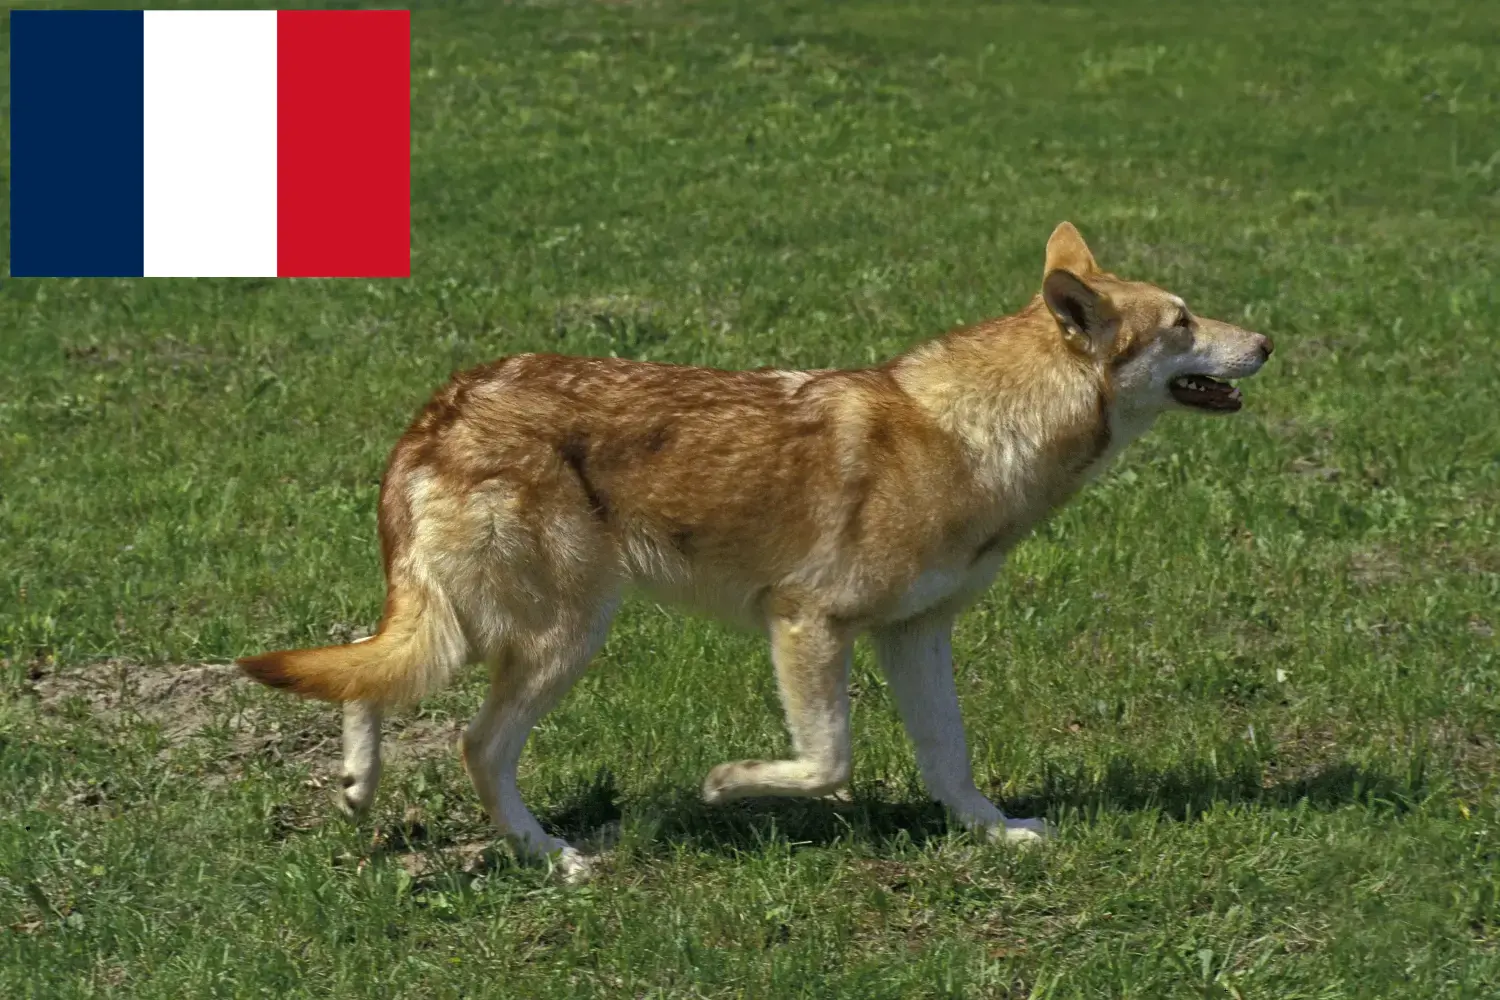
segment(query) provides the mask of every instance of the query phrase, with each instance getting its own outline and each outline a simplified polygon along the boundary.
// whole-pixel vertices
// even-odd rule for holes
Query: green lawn
[[[401,996],[1298,997],[1495,997],[1500,989],[1500,424],[1500,4],[1447,0],[1203,3],[482,3],[413,3],[413,274],[405,281],[7,280],[0,287],[0,995],[11,997]],[[389,769],[373,816],[351,825],[332,810],[338,714],[233,680],[232,657],[372,626],[383,594],[375,527],[378,476],[395,437],[449,370],[525,349],[620,355],[734,367],[864,365],[955,324],[1014,310],[1038,288],[1045,237],[1065,217],[1080,226],[1105,268],[1172,288],[1200,310],[1274,335],[1278,351],[1233,419],[1171,416],[1016,554],[996,587],[960,622],[957,665],[979,783],[1014,813],[1052,818],[1060,840],[1034,853],[975,843],[930,805],[868,649],[857,652],[854,801],[701,807],[697,786],[713,763],[786,749],[767,654],[758,640],[642,602],[627,605],[597,666],[535,734],[521,777],[538,814],[569,837],[619,838],[596,880],[581,889],[496,853],[451,743],[483,695],[478,673],[388,727]]]

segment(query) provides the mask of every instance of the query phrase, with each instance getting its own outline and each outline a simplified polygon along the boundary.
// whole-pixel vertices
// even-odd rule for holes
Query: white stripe
[[[275,276],[277,268],[277,15],[275,11],[145,11],[144,16],[144,273],[148,276]]]

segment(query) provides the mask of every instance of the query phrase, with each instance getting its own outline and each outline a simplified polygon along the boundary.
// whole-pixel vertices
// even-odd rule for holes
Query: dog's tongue
[[[1241,395],[1237,388],[1207,376],[1199,375],[1186,375],[1173,380],[1169,388],[1173,397],[1184,404],[1211,409],[1235,410],[1241,407]]]

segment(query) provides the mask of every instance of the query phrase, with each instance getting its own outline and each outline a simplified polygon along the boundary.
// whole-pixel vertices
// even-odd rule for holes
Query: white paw
[[[564,846],[561,850],[549,856],[554,868],[562,874],[565,884],[578,885],[588,881],[594,874],[597,857],[585,854],[570,846]]]
[[[1012,819],[1006,818],[1001,825],[990,827],[989,836],[992,841],[1025,846],[1039,845],[1055,836],[1055,832],[1044,819]]]
[[[702,798],[704,802],[711,805],[719,804],[729,801],[737,784],[736,775],[737,763],[732,762],[718,765],[711,769],[702,786]]]
[[[347,818],[354,819],[366,814],[374,798],[374,787],[368,783],[360,783],[349,775],[342,779],[343,787],[336,800],[339,809]]]

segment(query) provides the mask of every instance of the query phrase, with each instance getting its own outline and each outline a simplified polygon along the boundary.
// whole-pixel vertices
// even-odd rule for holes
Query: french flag
[[[273,11],[11,11],[11,272],[13,276],[404,277],[410,274],[410,17],[405,10]]]

